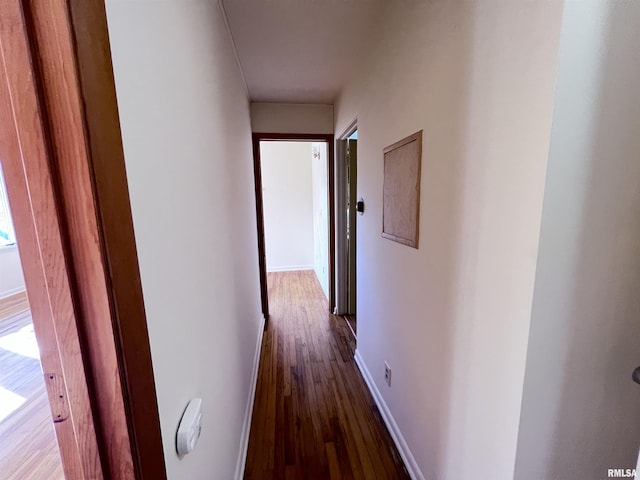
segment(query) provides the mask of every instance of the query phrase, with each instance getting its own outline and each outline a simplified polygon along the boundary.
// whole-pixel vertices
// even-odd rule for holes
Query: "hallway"
[[[409,478],[396,449],[353,358],[353,347],[350,343],[350,333],[344,319],[328,314],[328,305],[313,271],[273,272],[268,274],[271,315],[263,341],[245,474],[245,479],[318,479],[322,478],[383,479],[398,479]]]

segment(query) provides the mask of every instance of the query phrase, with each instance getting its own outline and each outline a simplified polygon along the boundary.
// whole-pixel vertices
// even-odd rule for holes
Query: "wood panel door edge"
[[[0,102],[0,114],[2,121],[0,132],[0,144],[8,196],[11,204],[17,238],[20,243],[20,258],[28,292],[34,327],[40,348],[40,355],[43,371],[51,377],[57,376],[64,381],[64,390],[74,393],[67,396],[69,409],[68,419],[55,423],[55,430],[66,478],[91,479],[104,478],[100,444],[94,420],[93,398],[85,371],[82,343],[76,323],[76,312],[66,252],[65,234],[50,162],[51,148],[43,121],[36,76],[32,66],[31,48],[21,4],[18,0],[4,1],[0,14],[0,47],[2,59]]]
[[[153,480],[167,479],[157,397],[147,323],[124,157],[104,0],[69,0],[69,14],[76,56],[76,66],[83,105],[90,165],[93,173],[96,207],[101,234],[104,259],[110,293],[114,327],[123,384],[131,444],[138,478]]]
[[[127,185],[104,4],[103,0],[8,0],[12,7],[21,9],[21,19],[17,15],[5,25],[3,35],[21,29],[28,38],[28,50],[23,56],[33,63],[22,68],[29,71],[39,98],[40,107],[37,117],[42,119],[44,134],[48,138],[50,175],[58,199],[55,203],[69,269],[70,284],[83,357],[80,367],[86,372],[93,415],[87,422],[96,428],[105,477],[116,479],[167,479],[150,349]],[[14,100],[25,93],[15,82],[11,95]],[[83,477],[75,475],[67,478],[101,478],[97,471]],[[44,286],[32,282],[30,292],[40,292]],[[89,448],[91,443],[79,442],[79,449]],[[46,251],[46,244],[35,247]],[[23,232],[29,230],[29,225],[21,227]],[[29,184],[26,190],[39,186]],[[56,319],[56,308],[50,311]],[[25,156],[24,162],[33,160]]]

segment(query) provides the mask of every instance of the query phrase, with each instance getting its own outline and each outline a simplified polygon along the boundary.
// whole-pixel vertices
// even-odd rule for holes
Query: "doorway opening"
[[[336,255],[337,259],[337,266],[336,270],[337,282],[336,308],[334,313],[343,317],[352,333],[354,343],[357,339],[357,201],[357,150],[358,132],[355,120],[340,137],[337,143],[336,170],[336,198],[338,215],[336,219],[337,229]]]
[[[346,155],[345,159],[346,175],[346,197],[347,201],[346,216],[346,224],[347,268],[348,272],[347,277],[347,310],[345,314],[345,318],[355,337],[357,338],[356,303],[356,261],[357,257],[356,242],[356,230],[357,220],[356,216],[357,192],[357,143],[358,133],[357,129],[347,138],[346,145]]]
[[[0,469],[9,479],[28,478],[43,478],[59,480],[64,478],[62,463],[55,433],[40,357],[40,352],[35,334],[14,230],[2,170],[0,165],[0,400]]]
[[[273,134],[253,133],[253,140],[259,262],[263,313],[267,322],[269,317],[269,291],[273,283],[286,272],[311,271],[328,301],[331,312],[335,305],[335,266],[334,262],[335,234],[334,220],[333,135]]]
[[[329,239],[327,145],[322,142],[294,141],[260,141],[260,147],[266,264],[268,276],[267,281],[271,296],[272,279],[276,277],[270,273],[285,272],[313,271],[327,299],[329,295]]]

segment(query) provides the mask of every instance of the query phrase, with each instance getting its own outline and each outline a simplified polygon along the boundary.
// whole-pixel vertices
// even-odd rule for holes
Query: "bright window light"
[[[40,355],[39,350],[32,323],[20,329],[19,331],[0,337],[0,349],[6,350],[16,354],[34,359],[39,359]]]
[[[16,243],[15,234],[13,227],[9,206],[2,169],[0,167],[0,248],[13,245]]]
[[[0,386],[0,423],[7,417],[21,406],[27,399],[17,394]]]

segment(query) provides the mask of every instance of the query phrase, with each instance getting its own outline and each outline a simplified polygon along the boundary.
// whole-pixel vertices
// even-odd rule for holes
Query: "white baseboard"
[[[244,477],[244,473],[246,461],[249,439],[251,422],[258,376],[260,356],[265,323],[264,315],[260,322],[257,342],[254,357],[254,362],[249,395],[247,401],[243,426],[240,444],[240,449],[236,466],[235,479],[240,480]]]
[[[309,270],[313,270],[315,266],[311,265],[294,265],[294,266],[272,267],[267,267],[267,272],[277,272],[294,271]]]
[[[409,448],[386,404],[358,350],[356,350],[354,358],[371,393],[394,442],[402,458],[409,474],[413,480],[425,480],[425,478],[416,462],[414,457]]]
[[[20,286],[22,287],[19,287],[1,292],[0,293],[0,300],[17,294],[25,291],[25,286]]]

